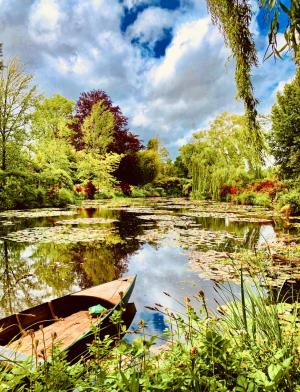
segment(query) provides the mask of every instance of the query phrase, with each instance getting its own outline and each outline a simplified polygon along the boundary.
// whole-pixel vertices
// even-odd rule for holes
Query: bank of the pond
[[[158,304],[153,305],[150,310],[167,316],[169,328],[164,333],[164,349],[152,350],[157,337],[148,335],[145,331],[145,322],[141,320],[138,327],[139,336],[130,342],[124,340],[115,342],[112,349],[113,338],[108,337],[101,341],[96,338],[89,349],[93,357],[87,362],[80,361],[75,364],[68,364],[57,347],[54,352],[52,361],[32,369],[32,362],[17,364],[3,369],[0,375],[1,391],[96,391],[196,391],[300,391],[299,348],[300,334],[298,312],[299,308],[298,304],[277,303],[272,295],[268,295],[257,286],[255,292],[246,287],[241,273],[242,301],[223,291],[223,295],[230,300],[222,317],[208,310],[203,291],[199,291],[193,298],[200,304],[197,310],[191,305],[191,298],[187,297],[181,305],[181,313],[174,313]]]

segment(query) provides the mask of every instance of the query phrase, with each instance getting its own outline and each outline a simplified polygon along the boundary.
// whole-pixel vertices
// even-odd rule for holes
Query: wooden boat
[[[15,360],[19,361],[31,357],[38,361],[45,361],[51,358],[53,346],[58,347],[62,351],[66,352],[66,356],[69,361],[75,361],[87,352],[87,344],[92,342],[95,337],[95,327],[100,338],[106,335],[114,336],[117,332],[117,327],[110,320],[113,311],[127,304],[133,289],[136,276],[122,278],[50,301],[5,318],[0,321],[0,361]],[[131,304],[124,309],[123,320],[129,326],[135,314],[135,306]]]

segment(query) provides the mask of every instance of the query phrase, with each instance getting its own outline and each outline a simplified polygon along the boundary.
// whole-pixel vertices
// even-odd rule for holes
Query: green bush
[[[145,197],[149,195],[149,192],[145,189],[138,187],[132,187],[131,194],[130,196],[134,198]]]
[[[51,205],[58,207],[62,207],[67,205],[70,204],[74,203],[75,199],[75,196],[73,192],[68,189],[64,188],[60,188],[58,191],[53,194],[54,195],[49,198]]]
[[[165,196],[182,196],[183,194],[183,187],[185,180],[177,177],[160,177],[158,178],[152,182],[152,186],[157,192],[161,193]],[[163,190],[164,192],[160,191]]]
[[[37,188],[35,183],[32,181],[33,179],[24,174],[16,173],[7,173],[1,176],[0,208],[2,209],[23,208],[27,208],[39,206],[39,203],[44,201],[45,192],[40,189],[42,188]]]
[[[116,194],[112,191],[114,190],[107,191],[109,190],[102,190],[104,191],[99,191],[95,193],[94,198],[95,199],[112,199],[115,195]]]
[[[295,188],[297,189],[292,189],[288,191],[282,192],[279,194],[276,205],[280,208],[287,204],[290,204],[292,214],[299,214],[300,212],[300,188]]]
[[[264,193],[250,192],[243,192],[238,195],[235,199],[238,204],[247,205],[255,205],[259,206],[270,207],[272,203],[272,201],[269,195]]]

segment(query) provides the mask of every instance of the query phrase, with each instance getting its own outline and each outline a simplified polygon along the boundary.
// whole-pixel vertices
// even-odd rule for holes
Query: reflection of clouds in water
[[[258,247],[267,245],[269,242],[273,242],[276,238],[276,234],[272,225],[262,225],[260,228],[259,238],[257,242],[257,245]]]
[[[136,284],[130,300],[136,304],[137,312],[133,325],[134,328],[138,321],[142,319],[148,324],[147,333],[152,334],[160,334],[166,327],[166,322],[160,313],[150,311],[144,308],[145,305],[154,306],[155,303],[159,303],[171,310],[173,312],[184,312],[184,309],[177,301],[183,302],[185,296],[191,297],[196,294],[202,289],[205,293],[207,304],[210,309],[216,309],[215,297],[222,303],[215,290],[215,283],[209,280],[201,279],[198,274],[188,269],[187,258],[182,249],[168,246],[166,245],[156,249],[148,244],[146,244],[134,255],[129,260],[128,270],[127,275],[137,274]],[[231,285],[233,292],[238,292],[238,286],[233,284]],[[171,297],[164,295],[163,291],[169,293]],[[196,300],[191,302],[197,307]]]

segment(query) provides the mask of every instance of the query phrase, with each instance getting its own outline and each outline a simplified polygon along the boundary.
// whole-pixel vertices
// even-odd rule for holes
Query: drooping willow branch
[[[252,12],[251,7],[247,0],[207,0],[208,9],[211,15],[212,21],[220,30],[224,37],[226,46],[230,48],[236,61],[235,77],[237,88],[237,98],[243,100],[247,117],[249,121],[250,128],[258,133],[258,127],[256,119],[257,113],[256,107],[258,102],[255,98],[251,78],[251,71],[252,67],[257,65],[258,61],[255,45],[252,35],[249,28],[251,22]]]

